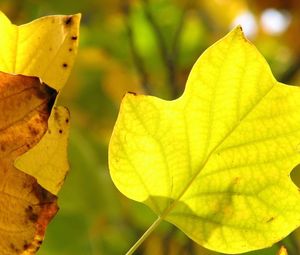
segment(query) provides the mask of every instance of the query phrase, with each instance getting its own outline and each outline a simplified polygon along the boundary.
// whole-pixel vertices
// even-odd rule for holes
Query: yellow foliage
[[[81,15],[63,16],[62,15],[43,17],[25,25],[17,26],[11,23],[7,17],[0,11],[0,34],[1,38],[0,43],[0,70],[4,72],[11,73],[20,74],[39,77],[44,82],[59,91],[65,83],[69,75],[72,68],[77,50],[79,36],[78,29]]]
[[[111,177],[119,190],[129,198],[142,202],[149,206],[159,217],[154,226],[161,220],[166,220],[174,224],[195,241],[207,248],[224,253],[240,253],[270,246],[294,230],[300,223],[300,193],[289,177],[289,173],[300,161],[299,147],[300,141],[300,88],[279,83],[274,78],[267,63],[257,50],[244,36],[239,26],[224,38],[206,50],[194,66],[188,79],[184,94],[176,100],[167,101],[151,96],[137,95],[130,93],[124,97],[110,143],[109,152],[109,164]]]
[[[36,178],[39,184],[47,190],[56,195],[60,189],[63,183],[69,167],[67,153],[67,147],[69,132],[69,125],[70,115],[68,110],[63,107],[55,107],[52,111],[48,124],[48,129],[46,134],[42,138],[38,144],[30,150],[25,153],[15,161],[15,165],[18,169],[22,169],[22,171]]]
[[[50,16],[42,18],[22,26],[18,26],[11,24],[4,14],[0,12],[0,112],[0,227],[0,249],[1,255],[10,255],[14,254],[31,255],[36,253],[43,240],[47,225],[57,211],[56,195],[63,182],[68,169],[67,154],[67,145],[69,114],[66,109],[57,107],[52,111],[58,92],[62,88],[68,77],[77,51],[80,15],[68,16]],[[17,169],[14,165],[17,158]]]

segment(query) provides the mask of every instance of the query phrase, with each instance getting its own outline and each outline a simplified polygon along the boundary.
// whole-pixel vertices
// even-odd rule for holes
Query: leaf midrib
[[[274,80],[272,85],[262,96],[242,117],[224,137],[219,143],[215,145],[215,146],[208,155],[205,160],[199,168],[199,169],[187,184],[185,187],[176,199],[174,199],[173,203],[167,208],[164,211],[160,216],[160,218],[165,219],[172,210],[177,204],[186,192],[191,186],[197,177],[198,177],[202,170],[210,159],[211,157],[230,135],[235,132],[235,131],[249,114],[255,110],[266,96],[269,94],[276,85],[276,81],[275,83]]]

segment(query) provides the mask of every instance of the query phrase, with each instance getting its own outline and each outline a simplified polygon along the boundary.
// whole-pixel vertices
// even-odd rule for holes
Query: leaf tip
[[[282,245],[280,249],[277,254],[278,255],[288,255],[287,249],[283,246]]]
[[[136,92],[128,91],[127,94],[130,94],[134,96],[137,96],[137,93]]]
[[[248,43],[252,44],[251,43],[247,38],[245,34],[241,25],[237,25],[236,27],[232,29],[232,30],[229,34],[230,36],[235,37],[247,43]]]

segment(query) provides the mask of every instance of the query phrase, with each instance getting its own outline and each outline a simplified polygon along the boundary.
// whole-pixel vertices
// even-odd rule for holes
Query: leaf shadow
[[[225,225],[228,220],[234,213],[233,197],[235,194],[234,187],[236,183],[235,179],[221,192],[214,193],[214,192],[199,194],[199,200],[202,200],[201,204],[207,203],[208,208],[210,209],[204,208],[203,212],[191,208],[186,202],[179,200],[176,201],[171,198],[159,196],[149,196],[148,198],[144,203],[148,205],[157,215],[164,218],[164,220],[169,222],[174,225],[182,231],[191,239],[197,243],[204,246],[209,242],[210,238],[214,235],[215,231],[220,230],[221,227]],[[210,202],[206,201],[210,199]]]

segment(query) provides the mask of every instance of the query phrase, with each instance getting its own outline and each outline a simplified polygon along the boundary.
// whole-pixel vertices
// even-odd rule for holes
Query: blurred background
[[[48,227],[45,242],[37,255],[123,255],[152,223],[156,217],[148,207],[128,199],[118,192],[110,178],[107,163],[107,148],[112,129],[116,119],[120,102],[126,91],[150,94],[166,99],[174,99],[182,93],[188,75],[194,62],[207,47],[222,37],[237,24],[241,24],[247,36],[257,47],[265,57],[270,65],[276,78],[281,82],[300,85],[300,0],[211,0],[207,1],[179,0],[92,0],[78,1],[56,0],[0,0],[0,9],[16,24],[22,24],[45,15],[82,13],[82,19],[79,51],[75,66],[68,82],[61,94],[60,104],[68,107],[71,111],[72,117],[69,156],[71,170],[59,195],[60,212]],[[219,254],[207,250],[194,243],[172,225],[164,223],[151,235],[135,254],[152,255],[191,255],[195,254],[208,255]],[[282,244],[286,246],[290,255],[300,255],[300,231],[296,231],[287,238],[269,249],[248,253],[248,255],[275,255]],[[300,179],[300,175],[293,171],[293,177],[296,183]]]

